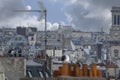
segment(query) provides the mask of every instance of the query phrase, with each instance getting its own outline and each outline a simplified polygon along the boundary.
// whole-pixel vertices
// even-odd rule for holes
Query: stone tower
[[[120,7],[112,7],[112,11],[111,9],[112,15],[112,26],[110,30],[111,41],[112,40],[120,40]]]
[[[111,57],[114,58],[120,58],[120,7],[112,7],[111,14],[112,12],[112,25],[110,31],[110,49]]]

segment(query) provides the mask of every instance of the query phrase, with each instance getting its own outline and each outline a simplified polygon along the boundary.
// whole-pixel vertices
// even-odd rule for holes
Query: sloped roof
[[[32,60],[27,60],[26,65],[29,66],[42,66],[42,64],[35,62]]]
[[[46,78],[44,77],[49,78],[51,77],[51,73],[50,72],[47,68],[48,67],[42,66],[27,66],[27,70],[26,71],[27,77],[35,77]]]

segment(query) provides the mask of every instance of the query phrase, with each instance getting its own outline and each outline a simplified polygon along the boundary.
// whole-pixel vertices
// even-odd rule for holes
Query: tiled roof
[[[118,65],[113,63],[109,63],[111,64],[107,64],[106,67],[107,68],[118,68]]]

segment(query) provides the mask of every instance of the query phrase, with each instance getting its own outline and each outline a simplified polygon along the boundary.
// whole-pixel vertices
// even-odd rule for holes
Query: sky
[[[82,31],[100,31],[103,27],[103,30],[108,33],[111,26],[111,14],[110,9],[111,11],[112,6],[120,6],[120,0],[41,0],[39,1],[42,1],[42,5],[38,3],[39,0],[0,0],[0,26],[7,26],[11,27],[22,26],[27,26],[25,27],[31,26],[36,27],[40,30],[44,30],[44,19],[41,19],[39,22],[38,19],[41,15],[40,13],[34,13],[36,12],[31,13],[21,12],[16,12],[13,10],[24,10],[43,9],[43,8],[47,10],[47,29],[50,30],[54,30],[58,28],[59,24],[66,25],[70,25],[74,28],[78,30],[78,29]]]

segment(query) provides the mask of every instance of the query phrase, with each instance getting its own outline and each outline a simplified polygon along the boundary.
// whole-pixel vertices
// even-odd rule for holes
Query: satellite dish
[[[70,59],[68,55],[63,55],[61,59],[61,60],[66,62],[70,61]]]
[[[78,64],[81,69],[82,69],[83,66],[81,62],[78,63]]]

